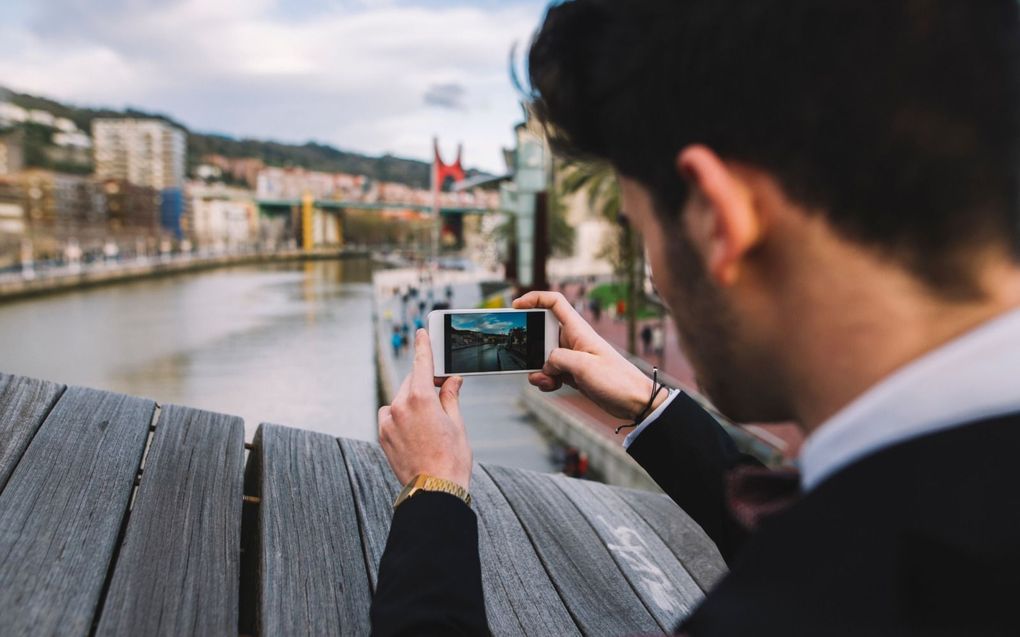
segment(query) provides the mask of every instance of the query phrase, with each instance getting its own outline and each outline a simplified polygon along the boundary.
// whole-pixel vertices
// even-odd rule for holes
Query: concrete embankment
[[[349,249],[317,249],[313,251],[293,250],[171,259],[164,261],[160,259],[83,268],[79,271],[40,274],[32,278],[16,277],[0,278],[0,301],[150,278],[195,272],[224,267],[319,259],[329,259],[370,256],[371,252]]]
[[[532,387],[521,392],[521,402],[547,432],[551,436],[565,445],[574,447],[588,456],[590,466],[606,484],[655,491],[660,490],[654,481],[627,453],[619,441],[610,439],[599,432],[590,420],[581,413],[564,407]]]

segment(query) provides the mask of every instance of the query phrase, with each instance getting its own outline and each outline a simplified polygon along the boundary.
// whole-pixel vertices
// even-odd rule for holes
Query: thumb
[[[463,383],[463,379],[458,376],[447,378],[443,384],[439,393],[439,399],[443,409],[451,419],[460,424],[459,393]]]

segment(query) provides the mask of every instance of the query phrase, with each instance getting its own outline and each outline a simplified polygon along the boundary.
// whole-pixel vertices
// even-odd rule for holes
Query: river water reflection
[[[369,441],[375,438],[376,395],[372,343],[371,263],[358,259],[237,268],[124,284],[0,305],[0,371],[150,397],[164,404],[177,403],[244,417],[249,440],[260,421],[275,422]]]

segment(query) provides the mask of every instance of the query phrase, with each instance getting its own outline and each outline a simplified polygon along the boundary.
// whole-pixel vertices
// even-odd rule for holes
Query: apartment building
[[[93,145],[96,177],[102,180],[123,180],[135,185],[161,190],[182,187],[185,179],[186,137],[183,131],[161,120],[154,119],[102,118],[92,121]]]

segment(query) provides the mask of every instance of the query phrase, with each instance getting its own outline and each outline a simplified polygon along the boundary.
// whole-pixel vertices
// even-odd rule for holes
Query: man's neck
[[[824,291],[824,297],[812,301],[812,306],[820,311],[802,315],[804,319],[786,340],[792,368],[790,378],[793,387],[799,388],[792,397],[797,418],[809,434],[855,398],[901,367],[955,339],[991,319],[1020,306],[1020,269],[1012,265],[986,268],[980,284],[985,294],[968,301],[948,300],[937,297],[905,273],[864,271],[887,266],[865,265],[843,272],[838,281],[817,289]]]

